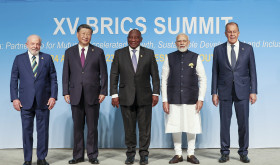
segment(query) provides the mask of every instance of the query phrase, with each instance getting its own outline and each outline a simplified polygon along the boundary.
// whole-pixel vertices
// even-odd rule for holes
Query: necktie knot
[[[231,47],[233,49],[235,45],[232,44]]]
[[[132,52],[134,53],[138,50],[135,49],[133,49]]]
[[[84,52],[84,50],[86,49],[82,48],[82,52]]]
[[[35,60],[36,58],[37,57],[33,55],[32,58],[32,60]]]

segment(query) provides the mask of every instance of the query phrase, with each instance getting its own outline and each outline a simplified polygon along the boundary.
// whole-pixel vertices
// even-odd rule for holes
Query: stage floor
[[[255,165],[279,165],[280,159],[280,148],[266,148],[262,149],[249,149],[249,155],[248,155],[251,160],[250,164]],[[98,158],[101,165],[123,165],[126,158],[125,153],[125,149],[100,149]],[[23,164],[23,149],[0,149],[0,165],[18,165]],[[168,165],[169,160],[175,155],[173,149],[150,149],[149,161],[149,165]],[[72,149],[50,149],[46,160],[53,165],[67,165],[69,160],[72,159]],[[220,164],[218,160],[220,156],[219,149],[196,149],[195,154],[200,161],[200,164],[211,165]],[[232,165],[245,164],[239,161],[239,156],[237,153],[237,149],[231,149],[230,160],[224,165]],[[186,149],[184,149],[183,152],[184,161],[177,164],[192,164],[186,161]],[[34,148],[33,153],[33,160],[32,165],[36,165],[37,158],[36,155],[36,151]],[[79,163],[79,165],[83,165],[90,164],[86,155],[85,156],[85,162]],[[140,157],[137,152],[135,163],[133,164],[139,164]]]

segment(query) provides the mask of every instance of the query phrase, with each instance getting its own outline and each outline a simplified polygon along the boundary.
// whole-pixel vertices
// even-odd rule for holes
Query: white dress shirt
[[[87,55],[89,45],[85,47],[83,47],[78,44],[79,50],[79,54],[81,58],[82,48],[86,49],[84,50],[85,60]]]
[[[32,58],[34,55],[33,55],[28,51],[29,58],[31,66],[32,68]],[[37,65],[39,65],[39,54],[37,54],[36,56],[35,54]]]
[[[140,51],[140,47],[139,45],[136,49],[135,47],[136,52],[135,53],[137,61],[137,65],[138,63]],[[132,60],[133,52],[132,50],[135,50],[133,49],[129,46],[129,50],[131,58]]]
[[[227,44],[227,51],[228,59],[231,66],[231,50],[232,48],[231,47],[232,43],[231,45],[228,41]],[[239,51],[239,41],[237,40],[238,41],[234,44],[232,44],[236,46],[234,46],[234,50],[236,55],[236,60],[237,62]]]

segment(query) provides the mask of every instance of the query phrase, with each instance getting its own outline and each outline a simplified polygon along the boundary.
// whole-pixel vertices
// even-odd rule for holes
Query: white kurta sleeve
[[[196,73],[198,76],[199,93],[198,100],[203,101],[204,101],[205,93],[206,93],[207,83],[207,79],[203,64],[201,59],[199,55],[197,59]]]
[[[169,67],[168,56],[166,56],[162,69],[162,82],[161,86],[162,92],[162,102],[166,102],[168,101],[167,96],[167,87],[169,74],[170,70],[169,72]]]

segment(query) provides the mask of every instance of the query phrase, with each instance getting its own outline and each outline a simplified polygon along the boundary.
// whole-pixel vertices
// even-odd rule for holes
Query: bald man
[[[170,53],[165,59],[162,71],[162,93],[163,109],[166,114],[165,127],[165,133],[172,133],[173,141],[174,142],[175,156],[168,162],[172,164],[184,161],[183,160],[182,151],[181,147],[182,143],[182,131],[187,133],[188,146],[187,157],[187,161],[195,164],[199,164],[199,160],[194,155],[196,134],[202,133],[200,111],[203,105],[204,98],[206,91],[207,81],[205,71],[201,60],[198,54],[188,50],[188,47],[190,43],[188,36],[182,33],[177,36],[176,41],[177,51]]]
[[[24,165],[32,165],[33,134],[34,118],[36,116],[37,140],[37,165],[48,165],[48,163],[45,159],[48,152],[48,141],[49,119],[50,111],[54,106],[57,99],[57,94],[58,90],[56,70],[50,55],[40,52],[41,42],[41,38],[37,35],[30,35],[27,39],[26,45],[28,49],[28,51],[15,57],[11,73],[10,90],[11,100],[15,109],[21,113],[24,157]]]

